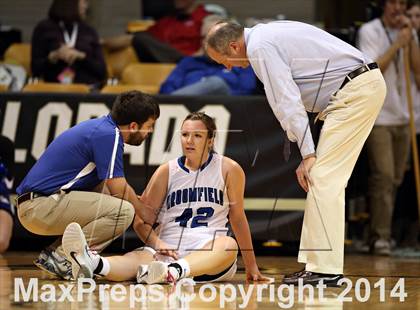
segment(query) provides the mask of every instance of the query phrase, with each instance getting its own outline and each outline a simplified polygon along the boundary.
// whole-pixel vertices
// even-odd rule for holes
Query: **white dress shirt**
[[[244,33],[247,55],[256,75],[263,83],[268,101],[276,117],[287,134],[289,140],[298,143],[302,157],[315,152],[314,144],[309,128],[307,112],[319,112],[326,108],[330,98],[340,87],[346,75],[365,63],[370,63],[371,59],[364,56],[360,51],[341,40],[316,27],[304,23],[291,21],[277,21],[266,24],[259,24],[251,28],[246,28]]]
[[[387,87],[387,93],[383,107],[374,125],[401,125],[408,124],[409,120],[409,115],[407,103],[405,78],[403,56],[403,51],[401,48],[396,59],[398,66],[398,72],[393,59],[387,69],[383,74]],[[385,30],[379,17],[363,25],[359,31],[357,44],[360,49],[371,58],[376,60],[386,52],[392,44],[388,38]],[[396,40],[399,30],[397,29],[387,28],[392,43]],[[398,90],[400,88],[400,94]]]

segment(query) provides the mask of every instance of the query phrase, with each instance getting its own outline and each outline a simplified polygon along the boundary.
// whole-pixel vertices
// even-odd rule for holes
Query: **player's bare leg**
[[[136,278],[136,274],[141,264],[146,265],[154,260],[152,252],[144,249],[142,250],[137,250],[124,254],[126,255],[120,256],[102,257],[103,260],[107,260],[110,266],[109,273],[105,276],[107,280],[116,281],[121,281],[132,280]]]
[[[238,251],[238,247],[236,241],[232,237],[222,236],[223,237],[218,237],[213,241],[207,243],[201,250],[195,251],[183,258],[188,262],[190,269],[189,277],[205,274],[212,275],[217,274],[223,271],[234,263],[237,257]],[[204,260],[207,264],[202,264]]]
[[[221,273],[233,264],[237,258],[238,248],[236,241],[232,238],[227,236],[218,237],[213,241],[208,242],[203,248],[193,252],[182,259],[180,259],[172,263],[166,263],[158,261],[153,261],[148,265],[147,272],[142,267],[137,276],[137,281],[141,283],[145,282],[149,284],[173,282],[181,278],[189,277],[193,277],[201,275],[215,275]],[[202,264],[204,260],[206,263]]]

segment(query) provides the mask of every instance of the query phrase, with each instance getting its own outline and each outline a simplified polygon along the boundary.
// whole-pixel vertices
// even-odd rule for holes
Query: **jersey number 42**
[[[197,209],[197,215],[192,219],[191,224],[191,228],[193,228],[201,226],[208,226],[208,222],[207,221],[214,213],[214,209],[210,207],[201,207]],[[193,217],[193,209],[191,208],[186,208],[182,214],[174,220],[176,221],[174,222],[179,222],[181,227],[187,227],[187,224],[189,220]]]

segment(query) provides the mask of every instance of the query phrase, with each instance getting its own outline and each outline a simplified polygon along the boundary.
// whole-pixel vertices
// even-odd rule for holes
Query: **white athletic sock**
[[[95,270],[97,269],[99,264],[100,264],[101,256],[98,254],[96,254],[89,250],[88,253],[89,255],[92,260],[93,265],[93,269]]]
[[[108,260],[108,259],[105,258],[98,255],[98,262],[94,270],[94,274],[103,275],[101,276],[106,276],[109,274],[110,270],[110,264]]]

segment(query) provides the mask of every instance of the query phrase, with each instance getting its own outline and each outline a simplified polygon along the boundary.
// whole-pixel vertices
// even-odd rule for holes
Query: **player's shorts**
[[[237,269],[237,260],[235,260],[234,263],[223,271],[218,274],[214,275],[208,275],[206,274],[194,277],[193,278],[194,281],[198,283],[219,282],[225,282],[229,281],[235,276]]]
[[[189,230],[184,230],[183,234],[181,230],[172,231],[167,231],[163,234],[159,234],[159,238],[166,243],[169,247],[169,249],[177,251],[179,257],[182,258],[192,253],[197,251],[201,251],[205,252],[212,249],[212,245],[215,239],[219,237],[225,237],[227,234],[227,228],[222,228],[218,229],[205,227],[207,228],[201,228],[196,228]]]

